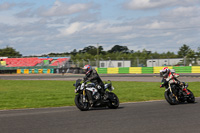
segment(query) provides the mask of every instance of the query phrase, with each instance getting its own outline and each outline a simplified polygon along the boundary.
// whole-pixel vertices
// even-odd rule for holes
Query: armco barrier
[[[43,73],[43,69],[38,69],[39,74],[42,74]]]
[[[135,74],[145,74],[160,73],[160,69],[161,71],[164,67],[164,66],[162,67],[127,67],[105,68],[95,68],[99,74],[128,74],[126,73]],[[173,66],[175,67],[170,66],[169,69],[174,69],[176,73],[200,73],[200,66]],[[43,74],[41,73],[55,73],[57,72],[53,69],[39,69],[35,68],[37,69],[17,69],[16,73],[18,74],[22,74],[37,73]]]
[[[21,69],[17,69],[17,74],[21,74]]]
[[[34,69],[34,73],[37,74],[39,73],[38,69]]]
[[[43,73],[46,74],[47,74],[47,69],[43,69]]]
[[[142,68],[140,67],[130,67],[129,69],[129,73],[141,74],[142,72]]]
[[[119,73],[126,74],[130,73],[129,72],[129,67],[120,67],[119,69]]]
[[[118,74],[119,72],[119,68],[107,68],[107,73],[110,74]]]
[[[51,71],[50,69],[47,69],[47,70],[48,75]]]
[[[31,69],[32,74],[36,73],[35,72],[35,69]]]
[[[24,69],[24,74],[29,74],[29,69]]]
[[[192,66],[192,71],[191,69],[192,73],[200,73],[200,66]]]
[[[32,72],[32,69],[29,69],[29,74],[33,73]]]
[[[178,73],[191,73],[192,72],[191,67],[191,66],[181,66],[177,67],[173,67],[174,70],[175,68],[175,72]]]
[[[145,74],[152,74],[153,72],[153,67],[142,67],[142,73]]]
[[[101,74],[107,74],[107,68],[98,68],[98,73]]]

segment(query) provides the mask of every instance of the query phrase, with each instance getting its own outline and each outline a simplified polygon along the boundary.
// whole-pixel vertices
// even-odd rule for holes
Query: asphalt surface
[[[188,104],[170,105],[165,101],[142,102],[136,103],[131,103],[121,104],[118,109],[95,109],[88,111],[80,111],[75,107],[48,108],[38,109],[11,110],[0,111],[0,132],[3,133],[90,133],[154,133],[171,133],[169,132],[178,133],[200,133],[200,98],[196,98],[196,103],[192,104]]]

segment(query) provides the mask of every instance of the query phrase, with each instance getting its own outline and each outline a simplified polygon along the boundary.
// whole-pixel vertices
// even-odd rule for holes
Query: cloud
[[[80,3],[73,4],[69,4],[62,2],[58,0],[56,0],[53,6],[49,9],[43,9],[44,11],[40,14],[43,16],[49,17],[56,16],[62,16],[69,15],[85,11],[89,10],[93,5],[91,4],[93,3],[88,3],[84,4]]]
[[[0,45],[2,45],[4,43],[1,39],[0,41]]]
[[[74,17],[72,17],[69,22],[69,23],[80,22],[95,22],[99,20],[100,19],[99,15],[100,17],[100,13],[96,13],[95,11],[95,13],[91,13],[86,11],[87,12],[82,12],[78,15]]]
[[[183,0],[183,3],[178,0],[171,0],[167,1],[159,0],[129,0],[129,10],[124,10],[118,6],[118,3],[114,3],[114,1],[106,1],[110,5],[108,6],[104,6],[105,1],[101,3],[83,3],[71,1],[67,3],[60,0],[56,0],[55,2],[46,4],[37,3],[33,4],[29,3],[24,4],[20,3],[11,3],[14,5],[4,9],[0,16],[0,46],[2,47],[7,45],[12,46],[22,53],[23,55],[44,54],[52,52],[69,52],[75,49],[81,49],[87,46],[99,44],[108,50],[113,46],[117,44],[120,45],[127,46],[135,51],[144,49],[155,51],[159,49],[159,52],[168,51],[178,51],[173,47],[178,47],[184,44],[194,44],[194,46],[199,46],[198,42],[200,41],[199,35],[200,21],[200,7],[195,5],[196,0]],[[142,15],[150,12],[154,15]],[[109,10],[111,5],[113,10]],[[148,10],[151,9],[159,9],[160,10]],[[123,19],[118,19],[123,15]],[[50,6],[46,6],[49,4],[53,4]]]
[[[165,16],[165,17],[173,19],[178,18],[185,18],[194,17],[198,17],[200,13],[200,7],[193,6],[190,6],[186,7],[178,7],[173,9],[166,12],[161,13],[161,16]]]
[[[194,5],[198,3],[200,3],[200,1],[196,0],[190,1],[192,0],[180,0],[182,1],[178,0],[129,0],[129,1],[124,3],[123,6],[125,9],[134,10],[142,10],[153,9],[166,7],[181,6],[189,6]]]
[[[13,3],[11,3],[6,2],[1,4],[0,5],[0,11],[3,11],[8,10],[14,7],[15,6],[17,5]]]
[[[60,33],[61,34],[57,36],[66,36],[74,34],[88,34],[93,35],[91,34],[98,35],[102,34],[102,35],[106,34],[105,36],[107,36],[107,34],[118,34],[129,32],[132,30],[132,25],[124,25],[117,23],[112,23],[100,21],[101,22],[95,23],[79,22],[77,22],[73,23],[66,27],[59,29]]]

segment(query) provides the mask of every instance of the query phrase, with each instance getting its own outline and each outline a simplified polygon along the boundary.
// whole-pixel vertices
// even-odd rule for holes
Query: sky
[[[145,49],[149,51],[161,53],[170,51],[176,53],[183,44],[189,45],[191,49],[196,50],[200,45],[200,0],[36,0],[32,1],[28,0],[0,0],[0,49],[7,47],[7,46],[12,47],[25,56],[32,55],[39,55],[51,53],[57,53],[70,52],[75,49],[80,50],[88,46],[97,46],[97,44],[103,47],[106,51],[110,49],[115,45],[127,46],[131,50],[137,51]]]

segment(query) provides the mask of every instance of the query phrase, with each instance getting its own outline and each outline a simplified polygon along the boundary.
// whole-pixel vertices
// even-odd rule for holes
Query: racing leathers
[[[187,95],[191,94],[190,93],[185,87],[185,83],[184,82],[180,82],[177,78],[179,77],[179,74],[169,72],[169,74],[165,77],[163,77],[160,87],[162,87],[167,86],[167,88],[169,83],[171,86],[171,88],[175,88],[176,86],[180,86],[184,92],[186,92]]]
[[[85,81],[94,83],[96,86],[101,95],[105,94],[104,93],[104,84],[97,72],[97,71],[93,69],[94,70],[89,70],[91,71],[87,72],[84,78],[84,83]]]
[[[179,74],[174,73],[173,75],[170,71],[169,74],[165,77],[163,77],[160,87],[163,87],[168,85],[168,81],[170,84],[180,84],[180,82],[177,78],[179,77]]]

